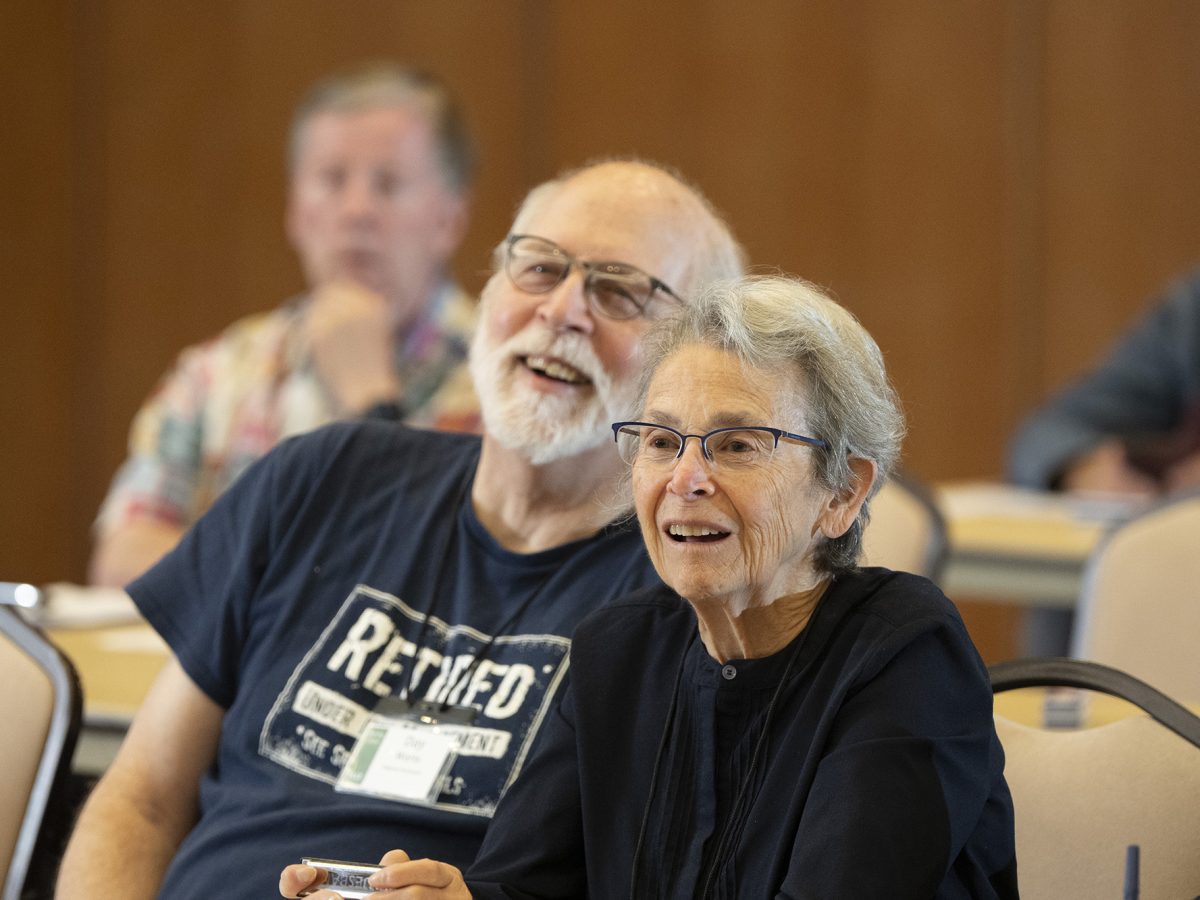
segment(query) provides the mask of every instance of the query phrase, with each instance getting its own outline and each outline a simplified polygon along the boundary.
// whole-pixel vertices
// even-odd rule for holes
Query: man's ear
[[[848,461],[853,476],[850,485],[843,494],[831,497],[818,522],[821,531],[827,539],[834,539],[840,537],[847,532],[857,517],[874,483],[877,472],[876,462],[869,459],[851,456]]]
[[[299,254],[302,247],[303,225],[300,219],[299,206],[295,197],[296,188],[294,184],[289,186],[284,211],[284,230],[289,243],[293,250]]]
[[[442,201],[439,219],[437,225],[437,248],[445,259],[449,260],[457,250],[465,236],[468,227],[471,202],[471,195],[467,189],[455,192],[447,191],[447,195]]]

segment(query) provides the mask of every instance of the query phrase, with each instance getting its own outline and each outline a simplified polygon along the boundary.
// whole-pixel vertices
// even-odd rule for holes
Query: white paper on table
[[[949,519],[993,518],[1024,519],[1028,518],[1057,519],[1080,522],[1117,523],[1130,517],[1146,505],[1146,500],[1116,494],[1094,493],[1067,494],[1059,492],[1042,491],[989,482],[946,484],[938,493],[938,501]]]
[[[123,589],[86,586],[63,582],[44,585],[42,605],[30,611],[35,621],[42,626],[56,628],[89,627],[140,622],[141,616],[129,595]]]

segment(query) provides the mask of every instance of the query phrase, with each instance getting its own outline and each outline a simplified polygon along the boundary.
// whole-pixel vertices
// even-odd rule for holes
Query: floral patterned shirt
[[[246,468],[284,438],[329,423],[337,417],[333,401],[301,339],[305,296],[276,309],[239,320],[211,341],[185,349],[135,417],[130,436],[128,457],[117,473],[97,519],[96,530],[106,532],[135,519],[147,519],[188,528]],[[445,286],[425,316],[410,328],[396,346],[396,370],[403,388],[397,400],[409,425],[475,433],[481,428],[478,407],[465,361],[476,312],[476,302],[454,286]]]

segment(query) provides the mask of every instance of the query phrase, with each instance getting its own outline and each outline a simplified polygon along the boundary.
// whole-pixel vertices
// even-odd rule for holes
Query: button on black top
[[[736,667],[731,664],[727,664],[722,668],[721,673],[724,679],[729,680],[735,679],[738,673]]]

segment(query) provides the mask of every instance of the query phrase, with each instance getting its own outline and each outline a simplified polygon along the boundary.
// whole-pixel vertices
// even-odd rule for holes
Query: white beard
[[[555,334],[533,321],[527,327],[498,346],[491,344],[482,325],[477,331],[470,353],[470,368],[487,433],[504,446],[523,453],[533,465],[542,465],[581,454],[612,440],[610,423],[626,417],[634,402],[635,386],[619,384],[602,366],[587,338],[572,331]],[[590,386],[581,386],[579,397],[543,393],[522,385],[521,358],[533,355],[557,358],[571,365],[591,381]]]

